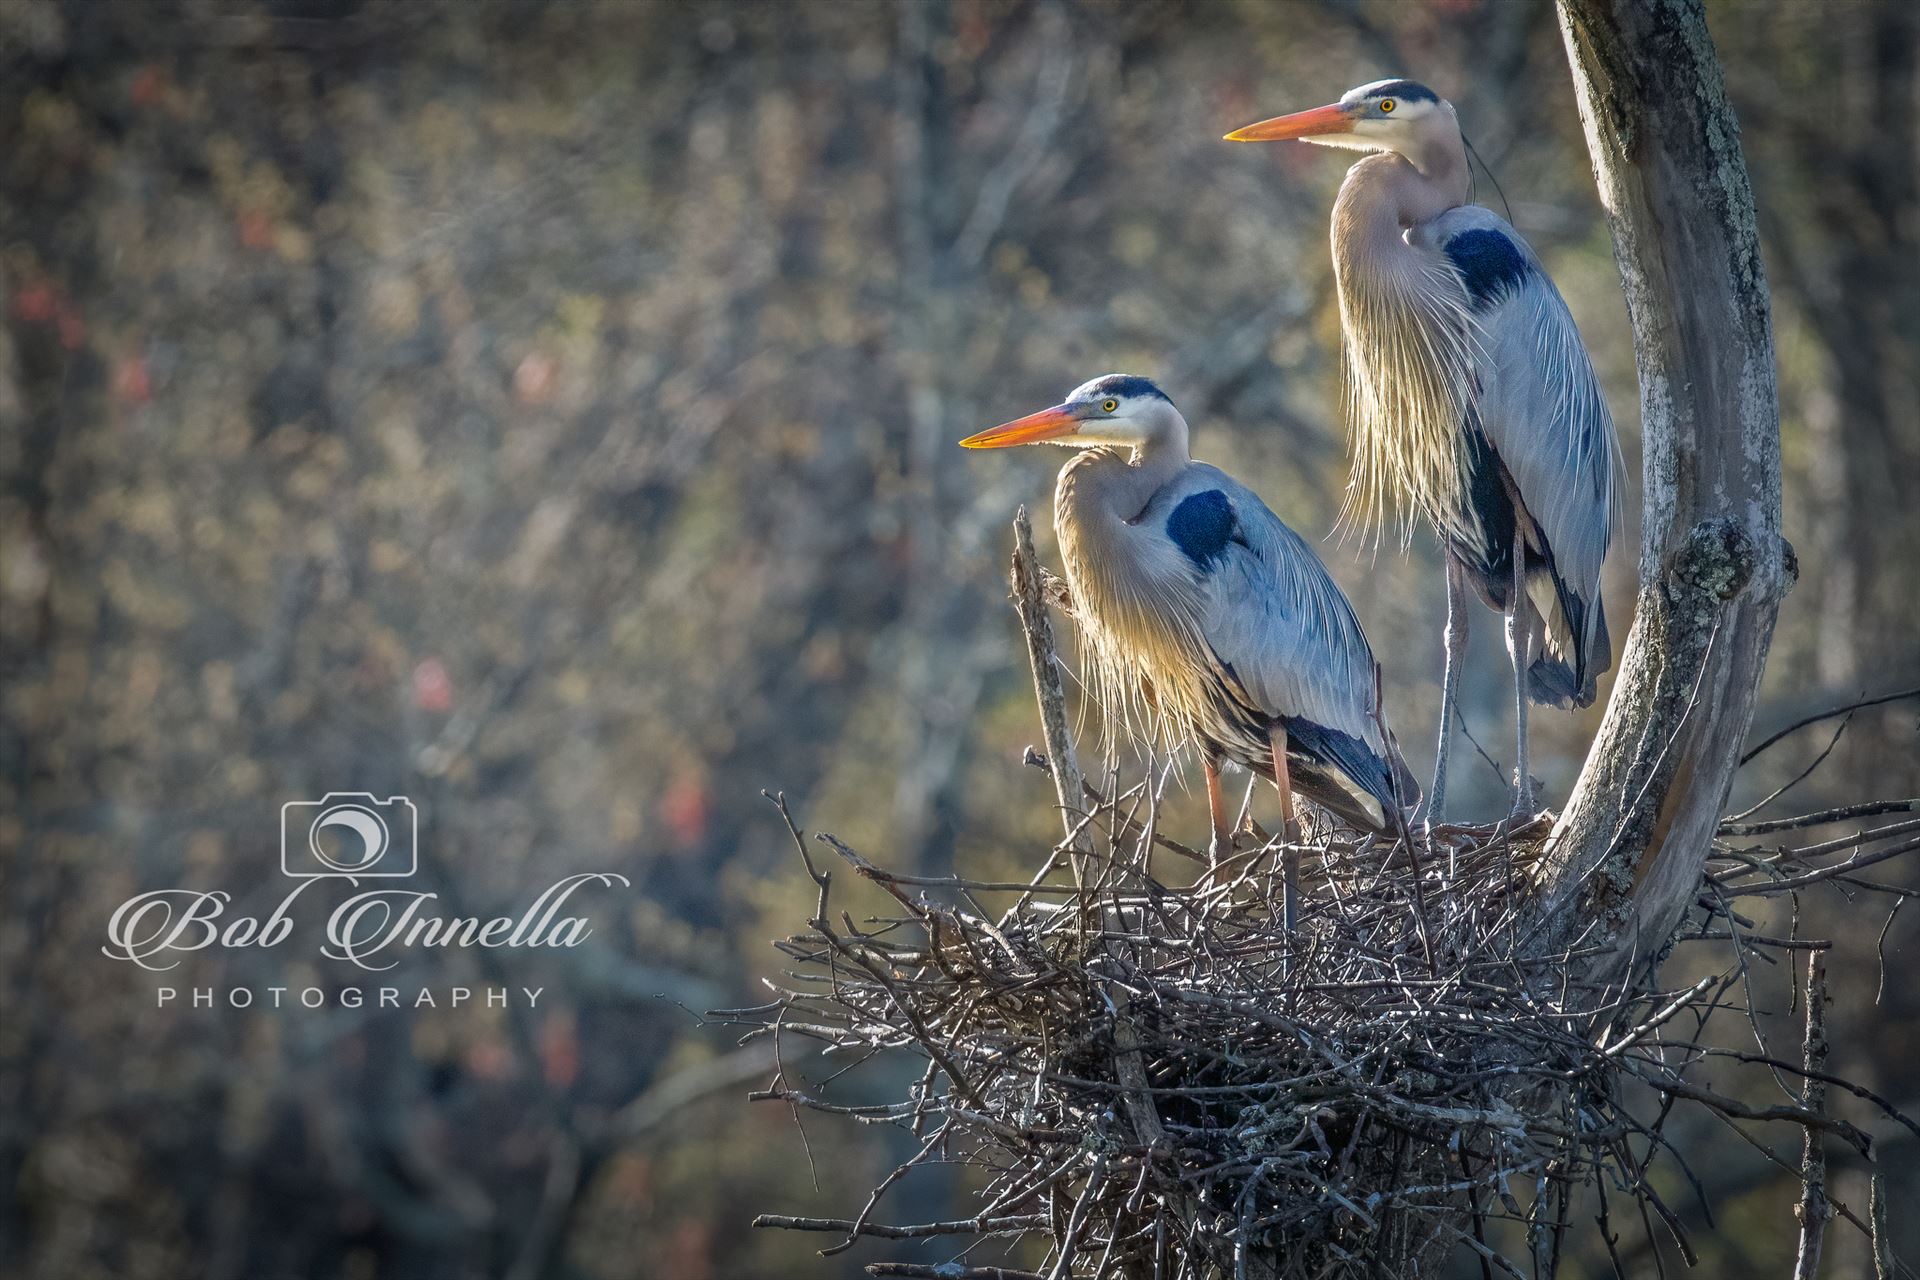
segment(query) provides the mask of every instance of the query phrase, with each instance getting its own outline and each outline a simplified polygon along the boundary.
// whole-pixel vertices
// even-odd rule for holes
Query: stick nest
[[[848,866],[892,895],[899,913],[859,923],[832,908],[832,880],[788,821],[820,896],[810,931],[778,944],[795,965],[773,1004],[749,1015],[769,1030],[818,1039],[853,1059],[899,1050],[923,1061],[921,1080],[897,1103],[849,1107],[783,1076],[760,1097],[908,1129],[920,1146],[853,1220],[763,1218],[763,1224],[844,1232],[843,1248],[859,1236],[1037,1236],[1047,1243],[1041,1272],[976,1262],[875,1264],[874,1274],[1007,1276],[1072,1274],[1389,1276],[1463,1246],[1505,1271],[1518,1265],[1488,1243],[1491,1220],[1517,1221],[1540,1247],[1556,1249],[1571,1184],[1595,1181],[1673,1219],[1645,1177],[1663,1118],[1639,1120],[1621,1103],[1629,1077],[1690,1091],[1663,1028],[1687,1011],[1703,1021],[1718,984],[1632,996],[1571,985],[1572,954],[1533,955],[1525,877],[1548,825],[1443,828],[1410,859],[1406,845],[1323,826],[1303,840],[1308,885],[1297,933],[1282,926],[1278,841],[1265,841],[1214,867],[1150,833],[1144,785],[1087,813],[1076,859],[1070,837],[1030,884],[893,875],[827,835],[820,836]],[[965,1222],[882,1227],[874,1215],[887,1190],[917,1164],[964,1162],[980,1170],[982,1211]]]

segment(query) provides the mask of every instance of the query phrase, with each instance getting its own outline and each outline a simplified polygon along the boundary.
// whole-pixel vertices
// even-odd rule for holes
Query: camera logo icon
[[[369,793],[329,793],[320,800],[286,802],[282,809],[281,853],[283,873],[295,877],[405,877],[417,871],[417,811],[411,800],[401,795],[378,801]]]

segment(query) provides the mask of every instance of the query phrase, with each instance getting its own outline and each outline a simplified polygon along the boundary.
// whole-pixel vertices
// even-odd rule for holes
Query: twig
[[[1067,1226],[1058,1243],[1058,1256],[1047,1280],[1062,1280],[1070,1274],[1073,1256],[1082,1230],[1086,1224],[1088,1210],[1096,1199],[1104,1177],[1109,1158],[1108,1153],[1103,1152],[1096,1159],[1087,1181],[1071,1212]]]
[[[1792,817],[1749,823],[1728,819],[1719,825],[1718,834],[1725,836],[1750,837],[1786,830],[1822,826],[1861,818],[1900,813],[1920,812],[1920,797],[1863,803],[1829,809]]]
[[[1788,781],[1748,808],[1733,816],[1730,821],[1738,823],[1771,804],[1814,773],[1834,751],[1852,720],[1852,713],[1840,722],[1826,746],[1798,773]]]
[[[1798,875],[1767,883],[1730,885],[1724,887],[1725,894],[1730,897],[1764,896],[1793,892],[1810,884],[1845,876],[1852,872],[1920,850],[1920,836],[1869,853],[1858,853],[1844,861]]]
[[[1072,846],[1076,884],[1086,885],[1090,848],[1084,829],[1074,823],[1073,813],[1087,787],[1067,729],[1063,688],[1060,681],[1050,619],[1047,614],[1044,584],[1034,548],[1030,518],[1024,506],[1019,507],[1014,522],[1015,546],[1011,568],[1011,584],[1028,651],[1041,718],[1047,758]],[[1166,1138],[1149,1092],[1146,1073],[1137,1047],[1119,1048],[1115,1055],[1115,1069],[1125,1090],[1123,1101],[1141,1140],[1150,1146],[1160,1145]],[[1119,994],[1115,1009],[1116,1028],[1124,1033],[1130,1016],[1125,993]]]
[[[1055,647],[1027,511],[1022,505],[1014,520],[1015,547],[1011,565],[1011,588],[1025,638],[1041,717],[1047,758],[1061,812],[1076,855],[1092,852],[1084,831],[1077,827],[1074,816],[1081,806],[1085,783],[1067,726],[1064,691],[1059,674]],[[1075,857],[1076,880],[1084,877],[1083,857]]]
[[[889,1262],[878,1262],[866,1265],[865,1270],[871,1276],[922,1277],[931,1280],[1047,1280],[1039,1273],[995,1266],[967,1266],[956,1263],[932,1264]]]
[[[1795,1105],[1756,1107],[1678,1079],[1651,1081],[1654,1088],[1700,1102],[1729,1118],[1759,1121],[1783,1121],[1834,1134],[1846,1141],[1863,1157],[1871,1158],[1872,1144],[1867,1135],[1848,1122]]]
[[[1799,730],[1832,718],[1860,710],[1912,697],[1920,697],[1920,686],[1859,700],[1818,713],[1795,722],[1776,732],[1742,755],[1739,765],[1743,767],[1772,746]]]
[[[1876,1172],[1871,1175],[1869,1191],[1869,1236],[1876,1280],[1894,1280],[1897,1263],[1893,1254],[1886,1219],[1887,1209],[1883,1178]]]
[[[1826,1165],[1823,1134],[1810,1125],[1803,1133],[1802,1194],[1796,1213],[1801,1229],[1793,1280],[1817,1280],[1825,1227],[1833,1214],[1825,1193]],[[1828,1089],[1821,1075],[1829,1049],[1824,1026],[1827,997],[1824,954],[1816,951],[1809,956],[1803,1056],[1807,1081],[1802,1104],[1811,1114],[1825,1116]]]
[[[1904,1127],[1916,1137],[1920,1139],[1920,1122],[1908,1115],[1880,1094],[1846,1078],[1826,1072],[1811,1073],[1804,1067],[1744,1050],[1711,1046],[1691,1046],[1689,1051],[1712,1057],[1722,1057],[1741,1062],[1765,1065],[1840,1089],[1871,1104],[1887,1117]]]
[[[857,1223],[853,1220],[762,1214],[753,1218],[753,1227],[822,1232],[850,1233],[888,1239],[912,1239],[943,1235],[961,1234],[987,1236],[1024,1233],[1045,1228],[1048,1220],[1041,1216],[1026,1216],[991,1219],[971,1219],[900,1226],[871,1223]]]

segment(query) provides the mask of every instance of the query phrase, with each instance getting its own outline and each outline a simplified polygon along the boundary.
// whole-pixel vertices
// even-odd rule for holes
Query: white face
[[[1443,101],[1421,97],[1408,99],[1382,90],[1382,86],[1392,82],[1378,82],[1351,90],[1341,98],[1341,105],[1349,110],[1351,122],[1350,131],[1308,137],[1303,140],[1321,145],[1357,150],[1405,152],[1413,148],[1428,129],[1442,122],[1453,123],[1452,106]]]
[[[1154,434],[1160,418],[1172,408],[1163,396],[1104,392],[1100,387],[1103,377],[1084,384],[1069,395],[1063,406],[1071,409],[1082,419],[1078,431],[1055,442],[1069,447],[1138,446]]]

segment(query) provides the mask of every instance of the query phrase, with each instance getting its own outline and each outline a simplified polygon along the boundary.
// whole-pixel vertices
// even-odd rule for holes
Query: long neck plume
[[[1130,458],[1113,449],[1093,449],[1072,459],[1061,471],[1056,488],[1055,520],[1062,558],[1074,601],[1083,684],[1104,712],[1104,746],[1111,751],[1123,729],[1135,737],[1170,748],[1189,735],[1191,720],[1184,673],[1195,669],[1193,629],[1170,565],[1156,565],[1147,553],[1152,534],[1136,522],[1148,503],[1189,464],[1183,422],[1177,439],[1161,439],[1134,451]]]
[[[1434,517],[1444,512],[1464,473],[1461,426],[1471,408],[1476,332],[1466,293],[1445,256],[1407,243],[1406,230],[1464,202],[1467,195],[1464,153],[1455,132],[1451,150],[1437,143],[1421,154],[1422,169],[1393,153],[1371,155],[1351,168],[1334,206],[1332,237],[1345,343],[1348,414],[1353,440],[1353,466],[1346,517],[1377,525],[1391,506],[1405,518],[1417,512]]]

